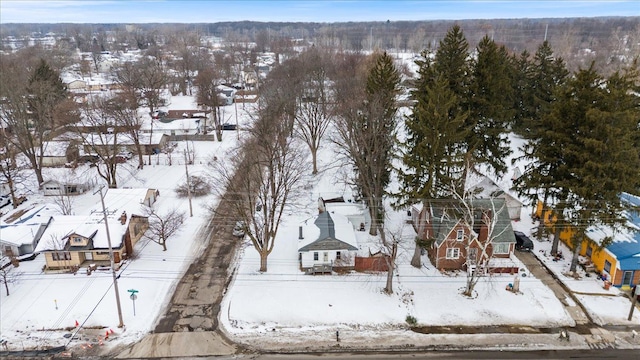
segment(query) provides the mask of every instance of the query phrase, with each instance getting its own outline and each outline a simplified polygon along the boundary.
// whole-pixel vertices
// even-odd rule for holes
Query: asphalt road
[[[339,353],[297,354],[289,355],[273,354],[251,355],[215,356],[215,359],[226,360],[240,360],[244,359],[259,360],[309,360],[316,359],[339,360],[378,360],[393,359],[436,360],[440,359],[445,360],[465,360],[470,359],[477,360],[540,359],[552,360],[571,359],[587,359],[591,360],[600,359],[637,360],[640,355],[638,350],[606,349],[608,350],[573,350],[523,351],[439,351],[412,353],[405,352],[401,353]]]

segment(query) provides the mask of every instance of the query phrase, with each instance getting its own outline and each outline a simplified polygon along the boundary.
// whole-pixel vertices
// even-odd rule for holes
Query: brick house
[[[504,199],[474,199],[469,201],[471,211],[465,211],[460,202],[452,200],[434,202],[429,206],[414,206],[412,213],[413,226],[417,233],[418,238],[426,242],[426,248],[429,258],[434,266],[441,270],[460,270],[471,271],[477,269],[487,272],[506,272],[517,271],[517,266],[510,261],[515,247],[515,238],[511,224],[507,207]]]

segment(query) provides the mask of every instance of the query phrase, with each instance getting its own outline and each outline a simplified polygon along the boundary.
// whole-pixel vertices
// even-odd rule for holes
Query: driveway
[[[580,306],[578,301],[574,299],[572,295],[568,289],[548,271],[544,264],[537,259],[532,253],[516,251],[514,253],[519,260],[528,268],[531,274],[552,290],[555,295],[565,307],[569,315],[573,318],[577,325],[584,325],[592,323],[581,306]]]

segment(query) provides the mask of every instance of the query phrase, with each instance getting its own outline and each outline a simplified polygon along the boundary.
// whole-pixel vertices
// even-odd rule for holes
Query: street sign
[[[130,295],[130,299],[134,301],[137,300],[137,295],[134,293],[133,293]]]
[[[139,291],[134,289],[131,289],[127,290],[127,291],[133,294],[135,294],[139,292]]]

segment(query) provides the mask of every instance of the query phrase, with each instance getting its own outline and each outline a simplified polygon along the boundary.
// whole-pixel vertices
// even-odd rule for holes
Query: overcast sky
[[[502,1],[498,0],[418,1],[400,0],[396,1],[332,0],[301,1],[209,0],[190,1],[168,0],[72,0],[63,1],[53,0],[36,1],[20,0],[0,0],[0,23],[150,23],[154,22],[201,23],[248,20],[252,21],[315,22],[382,21],[453,19],[533,18],[552,17],[640,16],[640,0],[580,1]]]

